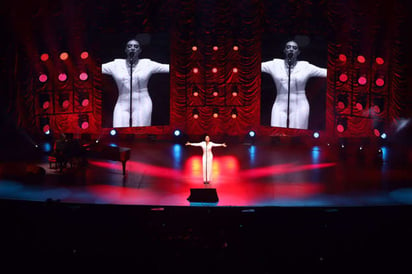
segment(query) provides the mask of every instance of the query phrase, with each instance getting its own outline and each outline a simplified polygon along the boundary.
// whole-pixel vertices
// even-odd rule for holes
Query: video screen
[[[326,117],[327,64],[327,43],[324,37],[301,35],[292,36],[271,34],[265,33],[262,38],[261,91],[261,125],[266,126],[286,128],[317,130],[325,129]]]
[[[138,127],[169,125],[170,121],[170,44],[169,35],[165,33],[145,33],[135,35],[125,34],[105,36],[101,42],[101,46],[98,53],[101,61],[102,79],[102,127],[107,128]]]

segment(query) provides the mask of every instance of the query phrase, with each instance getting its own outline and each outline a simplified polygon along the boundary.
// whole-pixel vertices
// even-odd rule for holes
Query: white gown
[[[289,128],[307,129],[309,120],[309,103],[307,99],[305,89],[308,79],[312,77],[327,77],[327,69],[317,67],[306,61],[298,61],[295,66],[291,70],[290,93],[289,116]],[[277,95],[272,108],[271,117],[271,127],[287,127],[287,111],[288,89],[288,69],[283,59],[274,59],[270,61],[263,62],[261,68],[262,72],[270,74],[275,83],[277,90]]]
[[[209,182],[211,181],[213,160],[212,147],[215,147],[222,146],[222,144],[217,144],[210,141],[207,145],[205,141],[203,141],[199,143],[191,143],[192,146],[198,146],[202,148],[203,154],[202,158],[203,176],[203,181],[205,182]]]
[[[169,64],[162,64],[152,61],[149,59],[140,59],[133,69],[132,76],[132,126],[151,126],[152,101],[149,95],[147,87],[150,77],[154,73],[169,73]],[[119,95],[113,113],[113,127],[129,127],[130,105],[130,65],[126,63],[126,59],[114,59],[116,60],[103,64],[102,65],[102,73],[112,76],[117,85]]]

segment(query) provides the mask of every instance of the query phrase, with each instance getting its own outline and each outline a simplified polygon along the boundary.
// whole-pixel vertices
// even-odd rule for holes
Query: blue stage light
[[[117,133],[118,132],[114,129],[113,128],[110,132],[111,137],[112,136],[115,136]]]
[[[256,133],[252,130],[253,131],[249,131],[249,136],[251,137],[255,137]]]
[[[316,139],[320,137],[320,136],[319,132],[314,132],[313,135],[314,138]]]
[[[174,132],[174,136],[178,137],[179,136],[181,135],[181,131],[179,130],[175,130]]]
[[[387,138],[387,134],[386,133],[382,133],[381,136],[382,139],[386,139]]]

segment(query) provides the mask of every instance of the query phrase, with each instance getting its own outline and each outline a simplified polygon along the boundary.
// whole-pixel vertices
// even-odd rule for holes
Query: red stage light
[[[48,60],[49,59],[49,55],[47,53],[43,53],[43,55],[42,53],[40,57],[41,61],[43,61],[44,62]]]
[[[344,132],[345,129],[343,125],[339,124],[338,126],[337,124],[337,131],[341,133]]]
[[[60,59],[64,61],[68,59],[69,55],[67,52],[62,52],[60,55]]]
[[[42,108],[45,110],[49,108],[50,106],[50,102],[48,101],[44,101],[42,105]]]
[[[213,46],[213,50],[216,51],[218,50],[218,46]]]
[[[89,104],[89,99],[86,98],[81,101],[81,105],[84,107],[87,107]]]
[[[385,84],[385,82],[383,78],[382,77],[378,77],[380,78],[377,78],[375,82],[376,86],[381,87],[383,87]]]
[[[238,71],[239,70],[235,67],[234,69],[233,67],[233,73],[237,73]]]
[[[197,49],[197,46],[192,46],[192,51],[197,51],[198,47]]]
[[[378,56],[375,60],[378,65],[383,65],[385,61],[384,60],[383,58],[379,57]]]
[[[234,91],[232,93],[233,98],[234,97],[238,96],[238,92]]]
[[[86,51],[82,52],[80,55],[81,59],[83,59],[83,60],[88,58],[89,57],[89,53]]]
[[[374,112],[379,114],[381,111],[381,109],[379,105],[374,105],[373,108]]]
[[[347,58],[345,54],[340,54],[339,57],[339,61],[345,63],[347,60]]]
[[[357,57],[357,61],[362,64],[366,62],[366,58],[362,55],[360,55]]]
[[[194,114],[193,117],[194,119],[198,119],[199,117],[199,115],[198,114]]]
[[[348,75],[346,73],[342,73],[341,75],[340,73],[339,80],[342,82],[346,82],[348,79]]]
[[[360,76],[358,79],[358,83],[361,85],[365,85],[367,82],[367,78],[364,76]]]
[[[216,91],[214,91],[213,94],[214,97],[218,96],[218,92]]]
[[[380,136],[380,132],[378,128],[377,130],[376,127],[373,131],[375,136],[378,137]]]
[[[59,81],[63,82],[67,80],[67,78],[68,78],[66,73],[60,73],[58,76]]]
[[[239,48],[236,44],[234,47],[233,45],[233,50],[236,51],[240,50],[239,49]]]
[[[71,102],[67,99],[64,99],[61,104],[61,105],[63,109],[67,109],[69,107],[70,103]]]
[[[193,68],[193,73],[197,74],[199,71],[199,69],[197,68]]]
[[[217,73],[217,68],[213,68],[212,71],[213,73]]]
[[[356,104],[356,108],[361,111],[362,109],[363,111],[363,107],[362,103],[358,102]]]
[[[39,80],[41,83],[45,83],[48,79],[47,75],[46,74],[42,74],[39,76]]]
[[[86,121],[85,121],[81,123],[81,128],[83,129],[87,129],[89,127],[89,123]]]
[[[196,91],[194,91],[193,94],[193,96],[197,97],[198,95],[199,97],[199,93]]]
[[[47,124],[43,126],[42,129],[44,133],[46,133],[50,131],[50,125]]]
[[[80,80],[85,81],[88,79],[88,74],[86,72],[82,72],[81,74],[80,72],[79,78]]]

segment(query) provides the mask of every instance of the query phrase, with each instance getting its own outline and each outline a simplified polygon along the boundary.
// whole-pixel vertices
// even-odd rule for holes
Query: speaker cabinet
[[[216,189],[212,188],[200,188],[196,189],[191,189],[190,191],[190,195],[187,199],[188,201],[193,202],[202,202],[215,203],[219,201]]]

